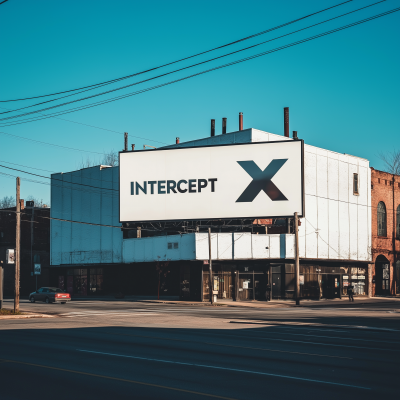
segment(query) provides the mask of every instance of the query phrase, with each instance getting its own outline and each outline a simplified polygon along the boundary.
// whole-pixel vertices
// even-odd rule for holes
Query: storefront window
[[[103,269],[101,268],[91,268],[90,271],[90,289],[89,289],[91,294],[101,294],[103,291]]]
[[[354,295],[367,295],[368,292],[367,287],[367,268],[361,267],[347,266],[349,267],[343,268],[344,272],[342,277],[343,281],[343,285],[342,296],[348,296],[347,290],[350,285],[353,286],[353,291]]]
[[[67,269],[67,292],[73,294],[77,294],[85,296],[87,295],[87,269]]]

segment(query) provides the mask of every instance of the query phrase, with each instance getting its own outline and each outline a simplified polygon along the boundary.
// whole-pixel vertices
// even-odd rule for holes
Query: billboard
[[[140,222],[186,220],[198,220],[277,217],[291,217],[296,212],[303,217],[303,160],[304,144],[302,140],[294,141],[264,142],[253,143],[196,147],[167,148],[119,153],[119,180],[120,222]]]

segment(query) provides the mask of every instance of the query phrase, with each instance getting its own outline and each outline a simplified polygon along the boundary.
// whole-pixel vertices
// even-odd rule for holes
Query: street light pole
[[[212,265],[211,246],[211,229],[209,226],[208,231],[208,235],[209,253],[209,270],[210,288],[210,301],[212,305],[213,303],[213,295],[214,297],[213,288],[213,282]]]
[[[298,214],[296,211],[294,214],[294,220],[295,242],[295,295],[296,305],[300,305],[300,295],[299,274],[299,246],[298,225]]]

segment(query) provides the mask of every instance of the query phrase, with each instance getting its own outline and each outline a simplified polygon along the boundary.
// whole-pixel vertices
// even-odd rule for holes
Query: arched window
[[[387,236],[386,219],[386,208],[384,203],[383,202],[379,202],[377,211],[378,223],[378,236]]]
[[[396,213],[396,236],[400,241],[400,205],[398,205]]]

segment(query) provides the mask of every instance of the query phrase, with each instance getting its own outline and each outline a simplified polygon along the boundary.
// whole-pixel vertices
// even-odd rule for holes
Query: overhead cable
[[[39,98],[47,97],[71,92],[89,88],[95,88],[110,84],[142,74],[162,68],[171,65],[196,57],[210,52],[230,46],[253,38],[267,33],[302,20],[334,8],[353,1],[354,0],[348,0],[335,5],[294,20],[277,26],[240,39],[190,56],[180,59],[158,66],[139,72],[122,77],[102,82],[73,89],[49,94],[37,96],[22,98],[18,99],[0,100],[0,102],[11,102],[29,100]]]
[[[280,39],[299,32],[331,21],[375,5],[387,1],[385,0],[380,0],[380,1],[329,19],[317,23],[291,32],[253,45],[228,53],[203,61],[165,73],[136,82],[106,91],[81,98],[69,101],[49,107],[16,115],[0,118],[0,121],[4,121],[18,118],[65,106],[70,104],[87,100],[92,98],[101,96],[131,87],[156,79],[166,76],[192,68],[232,55],[241,52],[254,48],[272,41]],[[3,114],[13,112],[47,103],[53,100],[43,102],[21,108],[0,113]],[[62,97],[54,100],[62,99]],[[68,95],[63,97],[69,97]]]
[[[300,40],[263,52],[234,61],[181,78],[151,87],[143,89],[123,95],[82,106],[63,111],[56,112],[52,114],[47,114],[46,117],[30,119],[2,126],[9,126],[43,119],[47,118],[51,118],[55,115],[62,115],[94,107],[143,93],[185,80],[211,72],[247,61],[266,55],[307,42],[350,28],[396,12],[400,11],[400,7],[393,9],[356,22],[352,23]],[[55,107],[51,107],[47,109],[54,108]]]

